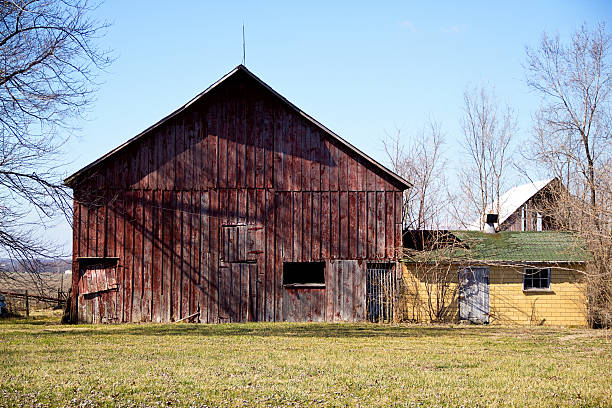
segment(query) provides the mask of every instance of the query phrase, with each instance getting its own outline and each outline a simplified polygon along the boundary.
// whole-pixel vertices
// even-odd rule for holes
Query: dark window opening
[[[289,287],[309,287],[318,288],[325,287],[325,262],[285,262],[283,265],[283,285]]]
[[[523,290],[528,290],[541,289],[548,290],[550,287],[550,268],[545,268],[541,269],[535,268],[525,268],[523,276]]]
[[[78,259],[79,265],[80,270],[88,269],[95,269],[116,268],[118,261],[118,257],[79,257]]]

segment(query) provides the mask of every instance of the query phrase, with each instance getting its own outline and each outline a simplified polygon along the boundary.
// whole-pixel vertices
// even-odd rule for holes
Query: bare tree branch
[[[59,137],[60,131],[68,135],[74,130],[73,121],[82,117],[91,102],[98,85],[95,81],[96,75],[111,62],[108,51],[99,49],[97,41],[108,26],[90,17],[94,7],[86,0],[13,0],[0,3],[0,257],[10,257],[19,268],[34,273],[40,270],[39,259],[60,256],[59,247],[41,240],[42,231],[51,225],[55,216],[62,213],[71,219],[69,191],[62,184],[63,166],[67,162],[62,150],[67,136]]]

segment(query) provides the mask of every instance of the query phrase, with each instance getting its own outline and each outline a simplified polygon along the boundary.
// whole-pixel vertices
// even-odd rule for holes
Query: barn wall
[[[88,173],[75,187],[74,251],[75,279],[78,283],[78,257],[117,257],[118,290],[109,295],[117,306],[113,321],[172,321],[197,313],[200,322],[260,320],[363,320],[365,315],[365,260],[392,260],[401,244],[401,187],[386,175],[328,136],[256,83],[240,77],[222,85],[206,98],[207,103],[197,103]],[[230,263],[222,259],[223,227],[243,224],[260,227],[262,232],[256,236],[256,254],[251,263]],[[326,261],[326,287],[322,289],[288,289],[282,286],[282,263],[288,261],[322,261]],[[80,320],[90,321],[94,312],[85,310]]]
[[[114,301],[121,308],[116,321],[163,321],[176,320],[195,313],[200,308],[200,320],[209,322],[234,320],[228,314],[225,295],[235,290],[222,285],[232,285],[231,266],[221,261],[221,226],[241,224],[263,226],[261,249],[249,278],[252,282],[248,292],[255,292],[257,315],[249,318],[255,320],[295,320],[282,311],[283,298],[297,297],[300,290],[287,290],[282,285],[282,265],[284,261],[327,261],[326,289],[301,290],[311,296],[319,296],[321,320],[354,320],[350,315],[325,314],[325,304],[333,303],[325,297],[356,290],[365,296],[365,260],[393,260],[400,230],[395,211],[402,201],[400,192],[273,192],[262,189],[223,189],[204,191],[143,191],[107,192],[106,197],[96,206],[75,201],[75,253],[80,257],[118,257],[117,276],[121,285]],[[353,259],[350,274],[357,276],[355,281],[343,279],[333,264]],[[365,309],[355,310],[355,316],[363,316]],[[342,299],[336,307],[344,308]]]

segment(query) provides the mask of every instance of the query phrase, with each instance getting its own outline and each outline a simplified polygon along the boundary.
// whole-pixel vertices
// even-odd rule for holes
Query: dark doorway
[[[367,319],[371,322],[388,322],[393,321],[395,300],[397,288],[395,269],[393,263],[369,263],[367,266],[366,283],[367,303]]]

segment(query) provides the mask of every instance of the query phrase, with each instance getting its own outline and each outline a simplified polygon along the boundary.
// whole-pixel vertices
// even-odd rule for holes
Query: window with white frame
[[[523,290],[545,290],[550,289],[550,268],[525,268],[523,274]]]

